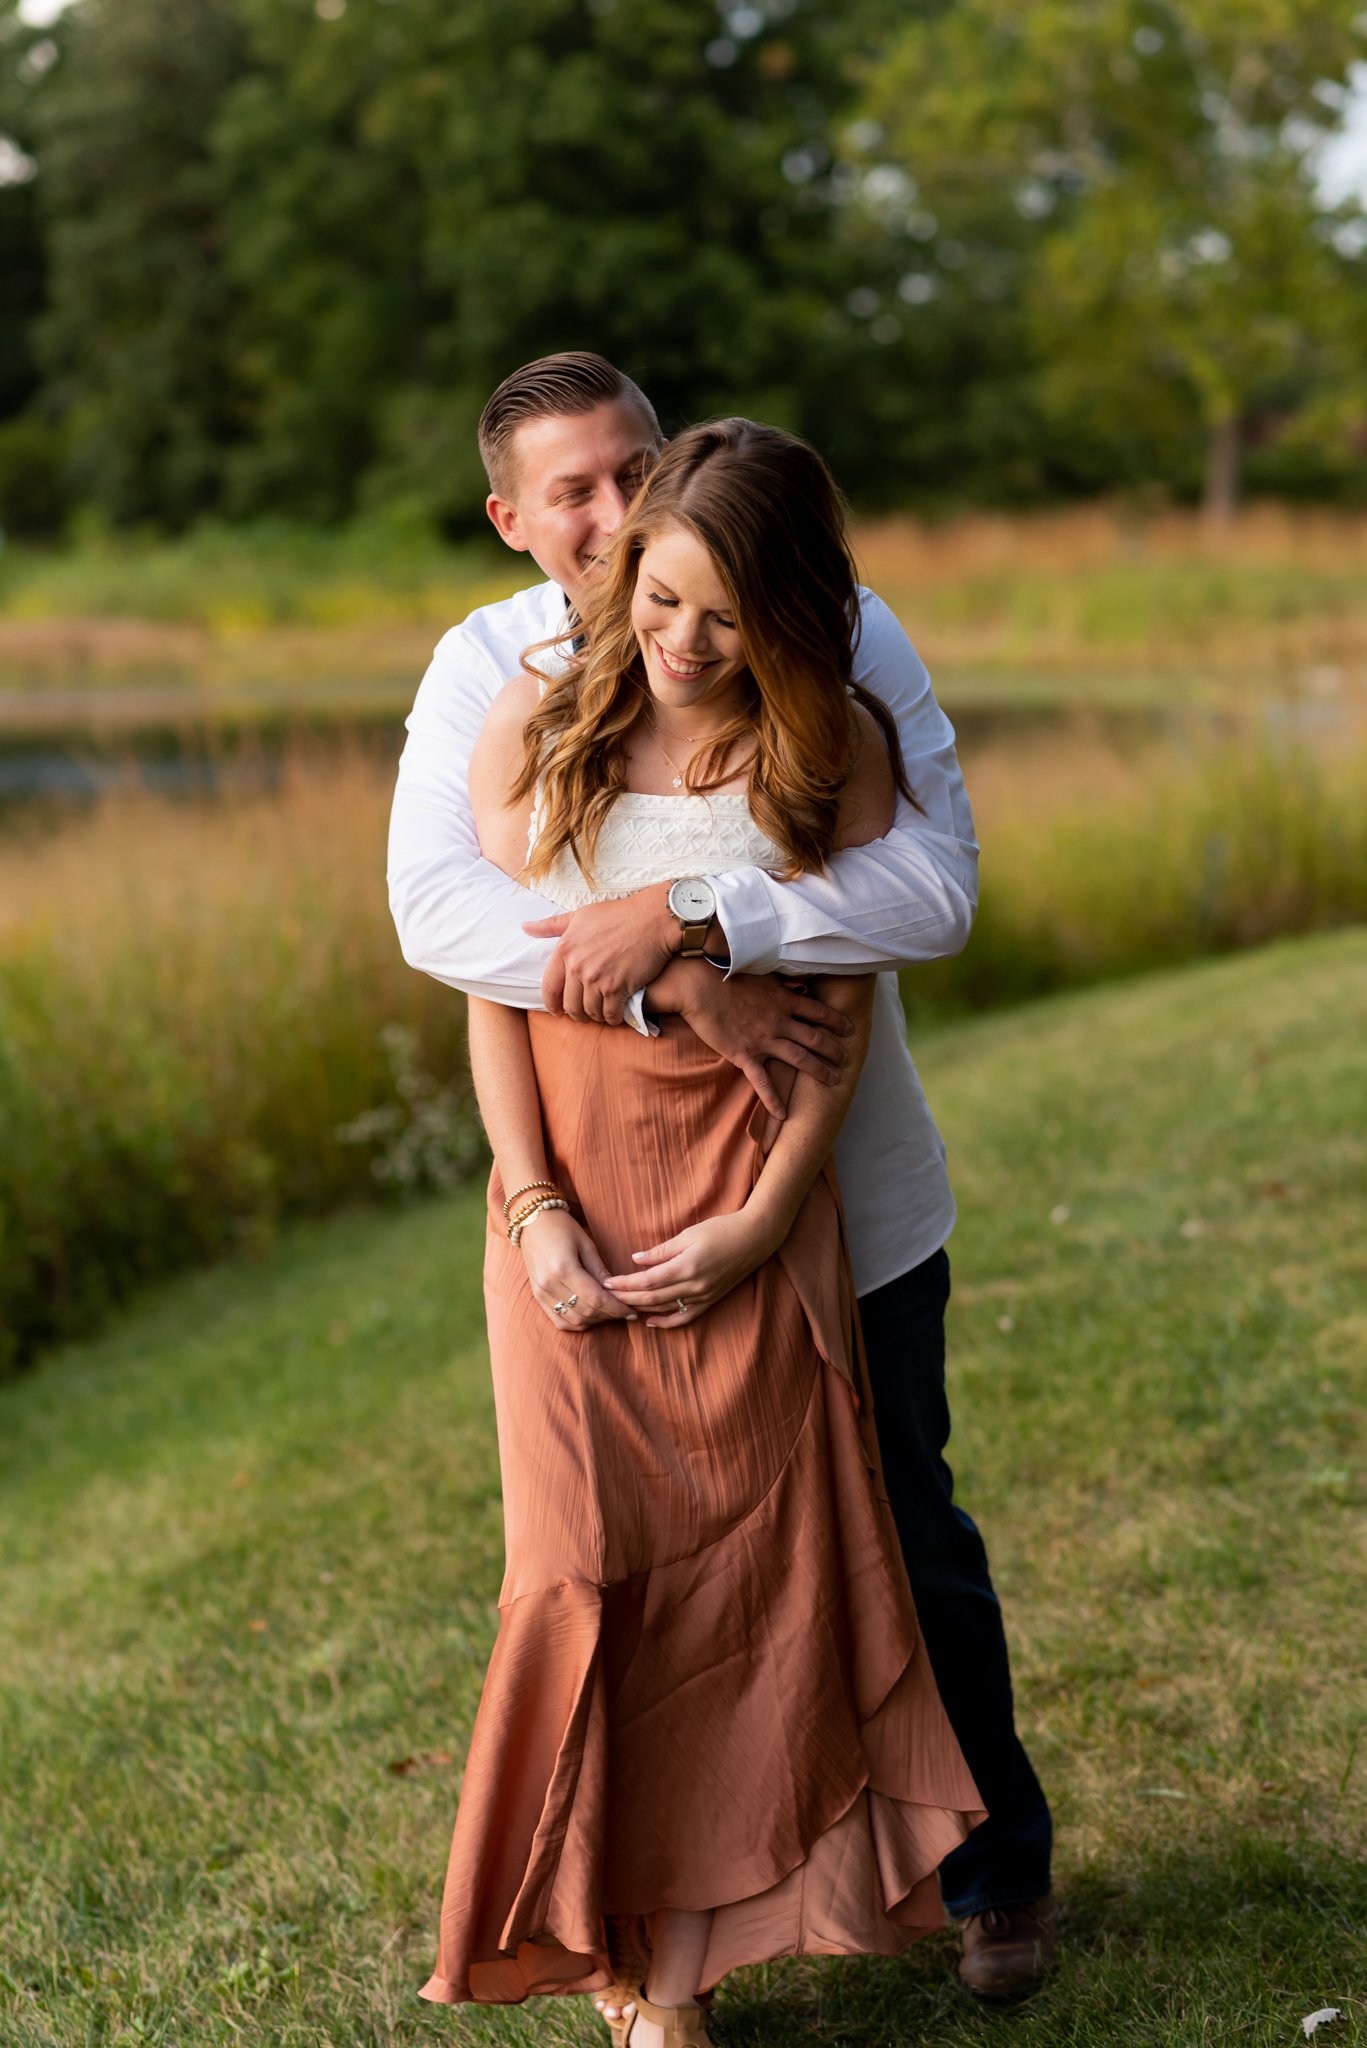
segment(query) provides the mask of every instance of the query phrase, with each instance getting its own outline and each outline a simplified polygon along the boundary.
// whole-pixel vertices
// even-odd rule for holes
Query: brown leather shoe
[[[959,1972],[962,1983],[975,1997],[987,2002],[1006,2003],[1026,1995],[1040,1983],[1057,1961],[1058,1936],[1050,1897],[1032,1902],[989,1909],[968,1917],[962,1924],[962,1950]]]

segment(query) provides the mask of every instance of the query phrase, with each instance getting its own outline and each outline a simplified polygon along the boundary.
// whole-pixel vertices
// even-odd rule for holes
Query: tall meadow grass
[[[863,527],[857,537],[863,576],[894,607],[942,682],[953,676],[1031,675],[1045,696],[1059,695],[1070,678],[1088,695],[1123,694],[1127,680],[1146,679],[1153,696],[1247,693],[1251,686],[1290,694],[1325,691],[1357,696],[1367,684],[1367,518],[1269,505],[1251,505],[1225,528],[1213,529],[1192,512],[1132,513],[1106,504],[1024,515],[975,514],[938,524],[896,518]]]
[[[277,788],[191,804],[121,793],[76,820],[0,841],[0,1372],[54,1338],[87,1328],[148,1277],[261,1240],[282,1216],[468,1174],[480,1154],[466,1078],[462,999],[403,964],[384,899],[384,840],[393,764],[353,746],[311,743],[287,753]],[[1357,748],[1330,760],[1244,742],[1184,755],[1171,745],[1124,758],[1097,740],[985,747],[966,761],[983,843],[983,906],[967,952],[906,975],[912,1018],[980,1008],[1300,932],[1367,919],[1367,754]]]
[[[469,1149],[461,998],[408,969],[399,954],[384,896],[385,830],[392,768],[348,747],[298,751],[274,791],[191,806],[131,795],[114,798],[75,824],[0,848],[0,1371],[52,1337],[86,1328],[148,1276],[258,1240],[285,1213],[319,1211],[373,1191],[385,1130],[370,1144],[347,1144],[338,1129],[366,1112],[387,1107],[400,1128],[425,1109],[397,1092],[409,1047],[417,1071],[446,1084],[455,1150]]]
[[[1335,754],[1244,736],[1191,748],[1162,742],[1128,754],[1087,738],[991,748],[966,763],[981,843],[980,906],[966,952],[910,970],[902,978],[908,1010],[913,1017],[993,1008],[1045,994],[1367,919],[1367,750],[1358,741]]]
[[[951,702],[956,693],[1010,683],[1009,696],[1122,698],[1140,689],[1157,702],[1203,693],[1367,691],[1367,517],[1254,505],[1219,532],[1191,513],[1092,506],[1020,515],[975,513],[936,523],[900,518],[860,523],[855,536],[864,577],[899,613]],[[535,565],[482,540],[451,546],[420,525],[393,515],[322,534],[275,522],[237,528],[207,526],[179,538],[91,533],[61,549],[0,549],[0,680],[130,682],[153,674],[184,683],[285,682],[297,676],[389,679],[409,690],[437,633],[467,611],[536,579]]]

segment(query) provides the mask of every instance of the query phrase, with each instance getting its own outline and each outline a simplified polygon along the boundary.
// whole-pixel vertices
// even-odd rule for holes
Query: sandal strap
[[[706,2029],[707,2013],[701,2005],[685,2004],[674,2006],[659,2006],[651,2003],[639,1989],[633,1996],[639,2015],[661,2028],[664,2036],[664,2048],[710,2048],[710,2038]]]

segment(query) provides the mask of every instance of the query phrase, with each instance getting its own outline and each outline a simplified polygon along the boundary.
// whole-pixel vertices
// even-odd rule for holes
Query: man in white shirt
[[[409,716],[390,829],[389,898],[406,960],[436,978],[490,1000],[648,1031],[650,1011],[677,1011],[776,1107],[767,1060],[826,1076],[845,1059],[838,1015],[778,978],[879,970],[871,1048],[836,1151],[887,1480],[924,1636],[944,1702],[990,1817],[940,1868],[947,1909],[963,1926],[962,1979],[976,1995],[997,2001],[1027,1991],[1054,1959],[1056,1941],[1049,1901],[1051,1826],[1047,1803],[1015,1731],[1006,1644],[981,1537],[954,1499],[943,1451],[951,1428],[944,1384],[944,1312],[950,1285],[945,1243],[955,1219],[943,1149],[907,1048],[895,969],[962,949],[976,908],[977,845],[950,728],[906,633],[879,598],[864,590],[855,675],[893,710],[918,811],[900,799],[893,829],[881,842],[835,854],[826,872],[782,883],[758,868],[698,878],[712,915],[704,958],[679,958],[682,932],[662,886],[565,914],[481,858],[466,786],[470,755],[489,706],[528,648],[561,632],[661,443],[655,413],[639,389],[602,358],[574,351],[525,366],[499,386],[481,418],[480,445],[491,486],[486,510],[507,545],[531,554],[548,580],[472,613],[440,641]]]

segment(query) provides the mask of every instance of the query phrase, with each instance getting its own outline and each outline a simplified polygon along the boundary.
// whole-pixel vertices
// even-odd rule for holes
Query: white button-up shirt
[[[862,623],[854,674],[889,706],[897,723],[908,778],[922,811],[899,799],[893,828],[884,839],[834,854],[825,872],[782,882],[757,867],[709,875],[734,972],[841,973],[880,970],[868,1057],[836,1147],[857,1292],[868,1293],[928,1258],[948,1237],[955,1215],[943,1148],[911,1059],[895,969],[961,950],[976,908],[978,851],[950,724],[936,702],[926,670],[897,620],[876,594],[861,591]],[[469,760],[488,709],[504,683],[523,668],[523,651],[563,630],[566,601],[556,584],[545,582],[473,612],[438,644],[409,717],[392,813],[389,847],[389,899],[405,958],[411,965],[472,995],[524,1009],[541,1007],[541,978],[555,941],[531,939],[522,923],[557,913],[557,907],[482,858],[468,794]]]

